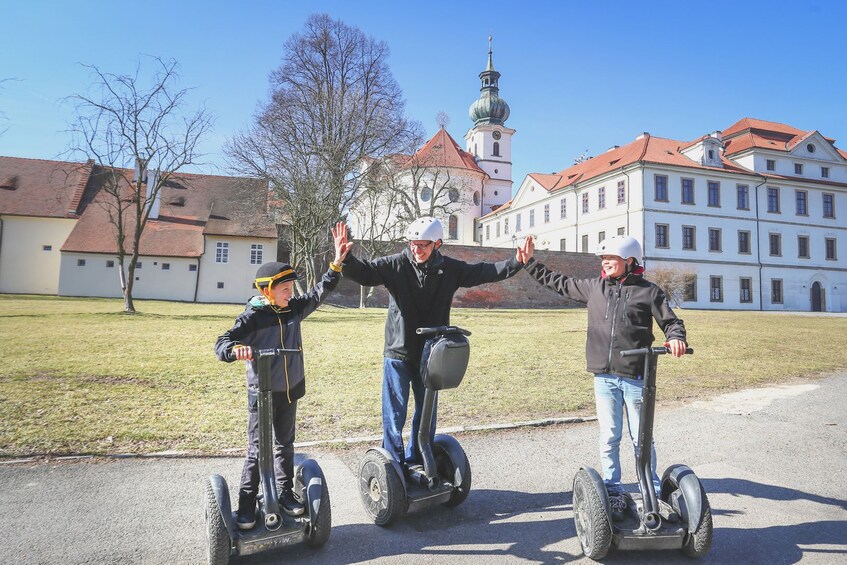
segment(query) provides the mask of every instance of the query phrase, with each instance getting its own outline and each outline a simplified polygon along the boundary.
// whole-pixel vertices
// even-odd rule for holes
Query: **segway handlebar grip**
[[[417,328],[416,333],[424,337],[432,337],[434,336],[458,333],[467,336],[472,335],[470,331],[464,329],[456,326],[439,326],[437,327],[427,327]]]
[[[290,353],[299,353],[303,352],[299,349],[277,348],[269,348],[265,349],[254,349],[254,357],[256,358],[268,356],[277,356]]]
[[[665,346],[660,347],[646,348],[641,348],[629,350],[625,350],[620,352],[621,357],[638,356],[642,356],[651,353],[654,355],[660,355],[670,353],[670,349]],[[694,349],[690,347],[686,347],[685,354],[694,354]]]

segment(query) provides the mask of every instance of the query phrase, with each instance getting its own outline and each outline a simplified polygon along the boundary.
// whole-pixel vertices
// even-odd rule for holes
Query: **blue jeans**
[[[420,374],[419,363],[388,358],[384,358],[382,395],[383,447],[400,463],[418,464],[423,463],[417,440],[425,391]],[[414,410],[411,427],[411,435],[409,446],[404,450],[402,434],[406,419],[410,388],[414,395]],[[437,405],[437,401],[433,411],[432,427],[430,441],[434,437]]]
[[[603,480],[609,494],[618,494],[623,492],[621,481],[620,446],[622,435],[624,405],[626,405],[628,430],[637,457],[639,431],[641,418],[643,381],[601,373],[594,376],[594,385],[596,409],[600,431],[599,438],[600,455]],[[660,484],[656,469],[655,441],[651,447],[653,481],[657,497],[659,496]]]

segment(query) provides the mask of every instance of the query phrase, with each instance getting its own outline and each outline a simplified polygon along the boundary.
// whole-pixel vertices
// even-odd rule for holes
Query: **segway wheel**
[[[467,498],[471,490],[472,478],[471,467],[463,449],[456,443],[460,455],[458,464],[453,459],[445,446],[436,440],[433,444],[432,448],[438,477],[442,480],[451,483],[454,487],[450,497],[444,504],[445,506],[452,507],[459,505]],[[457,475],[457,465],[462,465]]]
[[[228,565],[231,551],[231,544],[228,532],[225,524],[210,480],[206,482],[205,504],[204,504],[206,528],[207,551],[208,563],[211,565]]]
[[[704,498],[703,503],[703,517],[695,531],[689,534],[686,539],[682,548],[683,553],[689,557],[701,557],[708,553],[712,542],[713,530],[713,526],[711,512],[708,500]]]
[[[390,526],[400,518],[405,510],[405,498],[403,486],[390,461],[380,451],[369,451],[364,457],[360,465],[359,473],[360,481],[360,494],[365,509],[376,525],[384,527]]]
[[[305,541],[306,545],[315,548],[323,546],[329,540],[331,529],[331,509],[329,492],[325,480],[322,484],[319,511],[317,515],[316,523],[310,524],[307,533]]]
[[[606,556],[611,544],[611,530],[607,513],[605,506],[590,477],[585,470],[581,469],[574,478],[573,491],[573,512],[576,532],[584,553],[589,559],[598,560]]]

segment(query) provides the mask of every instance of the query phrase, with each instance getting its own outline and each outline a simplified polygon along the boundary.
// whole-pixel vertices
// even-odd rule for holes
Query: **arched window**
[[[473,195],[473,204],[477,207],[480,203],[480,195],[479,191],[475,191]]]
[[[494,142],[493,145],[493,156],[500,156],[499,147],[499,142]]]
[[[455,215],[450,215],[448,223],[449,239],[454,239],[452,240],[458,239],[458,217]]]

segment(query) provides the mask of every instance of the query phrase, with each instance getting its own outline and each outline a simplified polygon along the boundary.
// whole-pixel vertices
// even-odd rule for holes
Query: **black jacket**
[[[668,340],[675,339],[686,341],[686,331],[682,320],[676,317],[661,289],[640,275],[630,274],[621,283],[607,278],[599,277],[595,279],[573,279],[549,269],[532,258],[524,268],[541,284],[569,298],[587,303],[588,313],[588,332],[586,344],[587,371],[594,373],[606,373],[633,378],[643,378],[643,357],[621,358],[620,351],[651,346],[655,340],[652,330],[652,319],[656,320]]]
[[[516,274],[521,266],[515,258],[494,263],[483,262],[471,264],[445,256],[435,249],[426,264],[418,265],[415,261],[407,247],[402,252],[370,261],[363,261],[349,254],[344,262],[344,276],[364,286],[385,286],[390,295],[385,331],[384,357],[418,362],[425,342],[415,332],[418,327],[449,325],[453,296],[458,289],[503,280]]]
[[[218,338],[215,347],[216,356],[222,361],[231,362],[235,360],[231,352],[234,345],[247,345],[254,349],[278,348],[299,349],[300,353],[279,355],[272,361],[272,391],[286,392],[289,403],[305,395],[305,378],[302,346],[301,321],[316,310],[325,297],[333,290],[340,280],[340,274],[329,269],[309,294],[292,298],[285,309],[273,307],[261,296],[255,297],[248,302],[243,313],[238,316],[232,328]],[[246,374],[248,386],[258,387],[258,365],[254,353],[254,360],[246,362]]]

